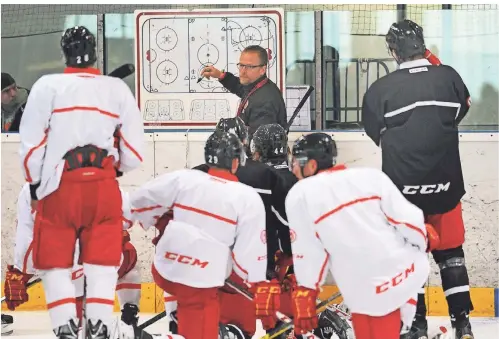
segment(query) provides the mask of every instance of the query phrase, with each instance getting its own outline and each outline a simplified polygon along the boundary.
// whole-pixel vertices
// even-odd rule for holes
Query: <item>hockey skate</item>
[[[101,320],[97,320],[94,324],[94,320],[89,319],[86,326],[86,339],[109,339],[107,327]]]
[[[121,319],[125,324],[130,325],[134,327],[137,327],[138,321],[138,314],[139,310],[137,305],[126,303],[123,307],[122,311]]]
[[[1,335],[4,336],[11,335],[13,332],[13,317],[10,315],[2,314],[1,316],[2,324],[2,328]]]
[[[474,339],[474,337],[469,320],[469,315],[464,312],[459,315],[455,318],[452,314],[451,317],[451,323],[455,330],[455,339]]]
[[[78,330],[79,332],[78,320],[74,319],[70,319],[68,323],[59,327],[58,328],[53,330],[55,334],[58,339],[78,339]]]
[[[410,330],[408,333],[401,335],[400,339],[429,339],[428,334],[428,326],[427,322],[425,318],[420,318],[416,317],[413,322]]]
[[[465,327],[461,328],[456,328],[455,331],[455,339],[474,339],[474,336],[471,329],[471,325],[468,323]]]

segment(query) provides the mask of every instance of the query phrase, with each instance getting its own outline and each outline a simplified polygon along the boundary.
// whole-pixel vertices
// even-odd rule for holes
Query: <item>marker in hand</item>
[[[203,75],[205,71],[206,67],[205,69],[204,67],[201,73],[201,77],[198,78],[197,83],[198,83],[203,80],[204,76]],[[225,72],[223,71],[225,70],[221,70],[221,73]],[[208,78],[210,77],[209,75]]]
[[[197,83],[198,83],[203,80],[203,76],[200,76],[199,78],[198,76]],[[205,68],[204,67],[201,73],[201,75],[204,73]]]

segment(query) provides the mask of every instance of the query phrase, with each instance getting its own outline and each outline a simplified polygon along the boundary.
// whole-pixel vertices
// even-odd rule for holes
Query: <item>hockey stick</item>
[[[295,109],[290,119],[287,124],[286,129],[285,127],[286,133],[289,133],[289,130],[295,119],[298,114],[303,106],[310,96],[313,91],[314,91],[314,87],[312,86],[310,86],[306,93],[304,95]]]
[[[118,78],[123,79],[134,73],[135,69],[135,66],[132,64],[123,64],[123,65],[117,68],[108,74],[107,75],[109,76]]]
[[[156,322],[160,320],[166,316],[166,311],[164,311],[156,315],[152,318],[146,321],[138,326],[137,327],[142,330]]]
[[[40,282],[41,282],[41,278],[36,278],[36,279],[31,281],[26,284],[26,288],[29,288]],[[3,302],[7,299],[6,298],[4,295],[1,299],[1,302]]]

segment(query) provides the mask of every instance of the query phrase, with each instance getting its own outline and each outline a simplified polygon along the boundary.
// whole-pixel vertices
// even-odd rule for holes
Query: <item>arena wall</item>
[[[463,199],[464,220],[467,228],[466,241],[464,246],[475,308],[474,315],[493,316],[497,310],[497,289],[499,285],[499,260],[498,249],[499,223],[498,204],[499,200],[498,177],[499,133],[462,133],[460,147],[467,192]],[[192,132],[176,131],[145,134],[146,148],[143,167],[121,178],[120,183],[125,190],[132,191],[142,184],[155,176],[182,168],[191,167],[203,162],[203,146],[209,132]],[[16,221],[16,208],[17,196],[24,181],[21,171],[18,152],[19,148],[19,134],[2,134],[2,175],[2,228],[1,256],[2,282],[5,276],[6,265],[12,262]],[[153,285],[150,270],[154,250],[151,240],[155,235],[155,230],[151,229],[147,232],[137,225],[131,229],[131,238],[138,251],[139,265],[143,280],[143,294],[141,305],[142,310],[151,312],[163,310],[161,291]],[[363,132],[330,132],[338,142],[340,162],[352,167],[365,166],[380,168],[381,164],[380,151]],[[439,275],[433,262],[433,269],[429,278],[427,295],[430,314],[439,315],[447,312]],[[22,306],[21,309],[39,309],[45,307],[43,292],[40,285],[30,290],[30,302]],[[290,142],[299,137],[301,133],[290,133]],[[324,294],[330,293],[331,287],[325,289]],[[329,278],[328,285],[333,282]]]

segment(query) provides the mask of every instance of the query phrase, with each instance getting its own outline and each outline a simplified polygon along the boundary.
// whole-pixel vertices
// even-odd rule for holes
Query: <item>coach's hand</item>
[[[270,329],[275,327],[277,320],[276,313],[279,309],[280,305],[280,300],[281,286],[277,280],[273,279],[272,281],[268,282],[261,282],[256,285],[254,296],[254,300],[256,312],[256,317],[261,320],[264,329]]]
[[[213,66],[209,65],[211,66],[208,66],[204,67],[201,73],[201,76],[210,79],[208,78],[212,77],[217,79],[221,77],[222,73],[223,72],[219,70]]]
[[[318,318],[316,313],[316,309],[317,291],[300,286],[293,291],[292,296],[292,303],[294,319],[294,334],[304,334],[318,327]]]
[[[33,275],[29,274],[23,273],[16,268],[12,265],[8,265],[7,270],[4,286],[4,294],[6,303],[9,310],[15,310],[15,308],[28,301],[29,297],[27,293],[27,284]]]

